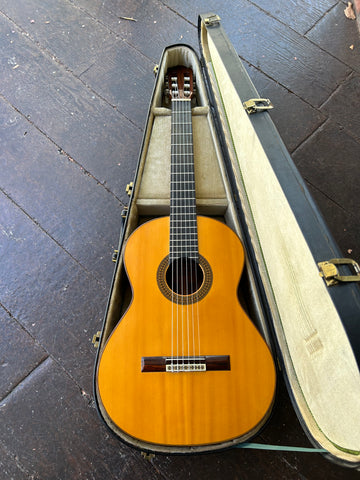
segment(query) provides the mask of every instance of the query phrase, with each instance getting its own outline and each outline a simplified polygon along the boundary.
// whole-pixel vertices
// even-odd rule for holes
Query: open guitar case
[[[271,106],[269,101],[260,97],[223,29],[217,14],[207,14],[199,16],[199,37],[202,55],[200,60],[192,47],[178,44],[165,48],[158,69],[134,181],[129,186],[130,202],[124,212],[123,227],[115,257],[116,265],[102,329],[93,340],[98,348],[94,378],[95,399],[99,413],[107,425],[120,439],[142,450],[163,453],[174,452],[166,447],[145,444],[130,437],[112,422],[101,403],[96,380],[99,354],[131,301],[131,290],[123,262],[124,247],[129,236],[140,225],[150,219],[169,214],[170,142],[171,110],[164,100],[164,77],[168,68],[179,65],[191,66],[196,80],[196,92],[192,114],[197,208],[199,214],[221,219],[237,233],[244,245],[246,261],[239,288],[240,303],[263,336],[280,365],[298,418],[313,444],[326,450],[325,455],[338,463],[356,468],[360,466],[360,292],[359,284],[360,272],[357,263],[342,256],[266,110]],[[191,448],[179,447],[175,453],[191,453]],[[196,451],[212,451],[206,445]],[[244,441],[258,432],[253,430]],[[223,448],[231,446],[229,441]]]

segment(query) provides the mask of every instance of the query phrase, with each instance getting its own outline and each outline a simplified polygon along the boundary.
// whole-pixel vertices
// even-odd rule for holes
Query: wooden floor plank
[[[83,392],[53,360],[49,359],[41,365],[23,385],[12,396],[11,401],[1,405],[2,419],[0,426],[0,445],[5,445],[12,453],[23,472],[23,478],[29,478],[45,480],[56,479],[81,479],[96,480],[108,478],[115,480],[159,480],[163,478],[150,463],[141,457],[140,452],[134,451],[110,437],[105,426],[99,425],[96,412],[87,395]],[[24,438],[26,438],[26,448],[24,448]]]
[[[250,77],[261,97],[270,99],[274,107],[269,113],[287,148],[291,153],[326,120],[326,116],[319,110],[311,106],[306,102],[271,79],[266,76],[260,71],[252,67],[246,66]],[[301,122],[297,121],[301,115]]]
[[[74,4],[80,7],[85,11],[98,18],[121,37],[144,54],[157,63],[165,46],[175,43],[185,43],[197,48],[197,32],[195,27],[196,23],[192,25],[174,11],[168,8],[159,0],[136,1],[126,0],[119,2],[116,0],[109,0],[105,2],[99,2],[96,0],[74,0]],[[193,11],[199,12],[198,8],[194,9],[192,4]],[[125,19],[127,18],[134,19],[134,21]]]
[[[111,256],[117,244],[121,219],[120,214],[123,207],[122,203],[90,176],[84,174],[84,170],[65,154],[61,154],[52,142],[10,106],[0,99],[0,115],[3,120],[0,132],[1,147],[0,160],[2,166],[0,176],[0,187],[53,239],[89,272],[109,287],[112,276]],[[104,215],[104,212],[113,212],[113,215]]]
[[[218,14],[222,20],[222,24],[239,56],[300,97],[315,107],[319,107],[348,75],[351,70],[343,63],[335,59],[304,37],[247,1],[235,2],[229,10],[227,1],[203,0],[197,2],[197,10],[193,9],[191,4],[185,1],[163,0],[166,4],[176,9],[183,16],[192,22],[196,21],[197,12],[207,12],[212,11]]]
[[[25,477],[23,476],[28,474],[25,472],[23,467],[19,463],[16,458],[14,458],[8,450],[7,446],[5,446],[0,444],[0,467],[1,471],[5,478],[14,479],[20,479]]]
[[[11,392],[13,388],[17,385],[47,357],[47,353],[44,350],[1,306],[0,308],[0,326],[1,330],[0,343],[0,401]],[[21,355],[18,354],[21,350]]]
[[[66,0],[49,0],[45,3],[40,0],[32,0],[26,3],[23,9],[19,9],[15,3],[9,0],[0,0],[0,7],[9,19],[37,44],[46,53],[55,58],[76,76],[81,78],[90,88],[99,94],[112,105],[117,107],[123,114],[135,122],[142,119],[146,117],[147,100],[150,96],[153,85],[153,69],[155,64],[121,39],[110,29]],[[35,19],[29,20],[33,15]]]
[[[76,74],[80,74],[96,62],[97,58],[110,48],[116,40],[115,35],[93,18],[80,10],[66,0],[27,0],[20,9],[15,1],[7,0],[0,0],[0,10],[30,37],[38,44],[40,48],[45,49]]]
[[[110,49],[102,54],[97,61],[93,63],[91,67],[80,76],[82,80],[128,118],[138,125],[142,127],[146,121],[148,106],[150,100],[154,82],[154,77],[153,70],[156,64],[119,38]]]
[[[337,0],[317,0],[316,2],[300,0],[289,0],[285,2],[282,0],[252,0],[253,3],[293,29],[300,34],[305,34],[312,26],[316,24],[323,15],[337,3]]]
[[[360,111],[359,107],[360,75],[355,74],[348,78],[322,107],[322,112],[327,115],[337,123],[338,123],[347,130],[347,132],[359,141],[360,141]]]
[[[350,20],[345,16],[344,11],[345,7],[343,2],[339,2],[335,7],[314,26],[306,35],[306,37],[337,58],[357,72],[360,72],[360,52],[359,31],[355,21]]]
[[[63,68],[38,49],[34,43],[14,29],[7,20],[0,17],[0,27],[4,33],[3,40],[0,44],[0,53],[5,63],[5,77],[0,88],[3,96],[61,149],[122,200],[126,202],[125,186],[133,177],[142,135],[141,129],[132,123]],[[121,178],[120,167],[123,174],[127,178]]]
[[[1,255],[0,286],[0,302],[48,353],[54,356],[88,393],[92,391],[92,371],[95,355],[91,340],[94,333],[99,330],[107,298],[108,289],[87,272],[59,246],[4,194],[0,194],[0,233]]]
[[[319,130],[293,154],[294,160],[302,175],[311,186],[313,194],[332,232],[344,255],[349,255],[353,258],[360,258],[360,226],[357,220],[359,213],[359,197],[360,193],[359,180],[359,159],[360,143],[347,133],[341,125],[329,121]],[[350,193],[344,196],[344,187]]]
[[[51,480],[59,478],[177,480],[239,478],[348,480],[357,478],[358,472],[335,465],[318,454],[233,449],[208,455],[182,456],[157,456],[149,461],[111,435],[93,409],[92,380],[95,352],[90,339],[101,326],[113,266],[109,255],[118,236],[121,206],[128,201],[124,186],[133,178],[153,82],[152,69],[164,47],[172,43],[189,43],[198,50],[196,25],[198,13],[213,10],[222,17],[222,23],[239,55],[250,64],[249,72],[260,93],[276,103],[272,116],[345,255],[360,259],[358,194],[359,118],[356,102],[359,84],[354,23],[343,16],[346,1],[322,0],[315,2],[292,0],[199,0],[196,4],[183,0],[31,0],[24,2],[0,0],[1,57],[0,110],[0,261],[0,321],[3,329],[0,341],[0,365],[8,364],[0,377],[0,469],[5,478]],[[279,372],[279,391],[271,420],[254,440],[259,443],[311,447],[293,409]],[[339,6],[322,15],[336,2]]]

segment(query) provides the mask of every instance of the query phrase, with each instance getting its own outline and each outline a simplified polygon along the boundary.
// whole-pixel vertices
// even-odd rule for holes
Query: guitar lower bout
[[[271,410],[275,389],[275,368],[269,348],[238,302],[237,290],[244,261],[244,252],[240,241],[231,229],[218,221],[205,217],[198,217],[199,259],[197,268],[201,269],[200,281],[187,288],[170,281],[168,252],[169,218],[164,217],[144,223],[128,239],[124,254],[124,261],[133,294],[130,306],[107,340],[99,356],[97,375],[98,396],[101,410],[121,438],[133,445],[156,452],[193,452],[211,451],[246,440],[257,431],[266,420]]]

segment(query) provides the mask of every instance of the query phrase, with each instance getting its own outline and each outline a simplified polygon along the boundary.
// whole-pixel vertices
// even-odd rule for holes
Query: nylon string
[[[198,262],[197,242],[194,242],[194,237],[197,232],[196,223],[196,213],[193,169],[193,150],[191,112],[191,105],[190,100],[176,100],[172,99],[172,140],[171,144],[172,170],[171,180],[172,196],[171,212],[172,216],[171,257],[172,262],[177,258],[185,257],[185,263],[176,261],[176,270],[172,267],[172,278],[171,347],[171,367],[174,372],[174,358],[178,369],[180,365],[184,371],[185,357],[195,357],[197,353],[200,357],[200,325],[197,297],[194,302],[190,300],[190,273],[189,262],[193,261]],[[187,292],[186,301],[183,305],[175,300],[174,290],[175,278],[185,277],[185,288]],[[199,284],[197,268],[195,268],[195,285]],[[195,336],[197,330],[198,341],[196,343]],[[192,163],[191,169],[188,163]]]

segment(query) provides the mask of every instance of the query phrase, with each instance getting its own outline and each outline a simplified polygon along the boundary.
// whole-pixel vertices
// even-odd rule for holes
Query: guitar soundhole
[[[157,281],[159,288],[163,295],[171,301],[178,304],[189,304],[194,303],[204,298],[211,288],[212,282],[212,271],[210,265],[203,256],[199,255],[199,262],[185,258],[178,259],[169,264],[169,256],[165,257],[160,264],[157,273]]]
[[[166,273],[166,281],[169,287],[175,294],[182,295],[190,295],[199,290],[203,282],[204,276],[203,271],[200,266],[195,260],[186,258],[180,258],[173,261],[169,266]]]

